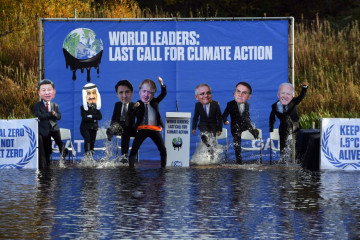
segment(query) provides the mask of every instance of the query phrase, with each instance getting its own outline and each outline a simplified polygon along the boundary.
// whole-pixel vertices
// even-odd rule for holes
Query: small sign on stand
[[[191,112],[167,112],[166,115],[165,138],[165,144],[167,151],[167,166],[185,167],[189,167],[190,155],[190,138],[191,130],[190,126],[191,118]]]

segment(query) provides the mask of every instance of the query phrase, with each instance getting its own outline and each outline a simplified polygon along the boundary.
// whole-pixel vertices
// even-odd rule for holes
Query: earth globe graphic
[[[65,57],[66,65],[67,69],[70,65],[70,69],[73,73],[72,79],[76,81],[76,70],[80,69],[83,74],[84,69],[88,70],[87,71],[87,81],[90,82],[90,70],[93,66],[97,71],[99,75],[99,68],[103,51],[103,43],[101,39],[96,37],[95,31],[87,28],[78,28],[71,31],[66,37],[63,43],[63,52]]]
[[[172,144],[174,148],[174,151],[177,147],[178,151],[181,147],[182,145],[182,139],[179,137],[175,138],[173,138],[172,143]]]

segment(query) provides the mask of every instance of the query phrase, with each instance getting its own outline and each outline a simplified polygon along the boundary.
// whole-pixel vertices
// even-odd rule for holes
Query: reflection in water
[[[356,172],[308,172],[296,167],[247,164],[241,165],[194,166],[189,168],[170,168],[162,169],[156,164],[140,164],[138,168],[132,169],[122,166],[106,168],[93,168],[70,165],[64,168],[54,166],[49,171],[38,172],[31,170],[1,170],[0,205],[0,238],[11,239],[124,239],[148,238],[153,239],[205,239],[210,238],[259,239],[356,239],[360,234],[360,208],[359,197],[360,175]]]

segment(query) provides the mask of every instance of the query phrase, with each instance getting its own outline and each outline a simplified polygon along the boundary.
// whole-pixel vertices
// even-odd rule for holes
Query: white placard
[[[0,169],[12,169],[27,168],[38,169],[38,123],[36,119],[21,119],[19,120],[0,120]]]
[[[166,115],[165,138],[165,143],[167,151],[167,166],[185,167],[189,167],[190,155],[190,138],[191,130],[190,125],[191,117],[191,113],[187,112],[167,112]]]
[[[320,169],[329,169],[352,170],[360,170],[360,119],[331,118],[323,118],[321,122],[321,148],[320,150],[321,154]]]

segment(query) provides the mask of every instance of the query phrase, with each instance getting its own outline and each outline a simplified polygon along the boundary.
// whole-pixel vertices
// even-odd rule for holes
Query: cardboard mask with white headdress
[[[88,111],[88,105],[96,104],[96,109],[100,110],[101,108],[101,97],[98,90],[96,85],[92,83],[85,84],[82,90],[83,104],[84,110]]]

